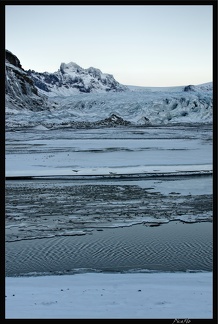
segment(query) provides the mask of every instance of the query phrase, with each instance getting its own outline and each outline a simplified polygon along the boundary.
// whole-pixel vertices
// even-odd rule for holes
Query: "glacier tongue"
[[[193,92],[181,90],[170,92],[172,91],[128,91],[120,93],[115,93],[79,94],[66,97],[55,97],[49,99],[50,107],[44,110],[35,112],[27,109],[19,110],[19,115],[16,109],[10,106],[6,107],[6,128],[23,127],[34,127],[42,124],[45,128],[82,127],[113,127],[122,125],[129,126],[165,125],[179,123],[212,123],[213,113],[212,91],[199,89]]]

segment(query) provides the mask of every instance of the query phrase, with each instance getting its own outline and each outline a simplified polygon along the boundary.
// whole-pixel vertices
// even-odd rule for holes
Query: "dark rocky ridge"
[[[38,94],[38,91],[32,79],[28,76],[26,72],[22,67],[19,60],[15,55],[10,52],[6,50],[6,54],[5,59],[6,61],[5,66],[6,70],[5,81],[5,87],[6,103],[9,107],[14,108],[20,109],[25,108],[35,111],[39,111],[44,109],[48,106],[46,98]]]
[[[20,63],[20,61],[15,55],[10,52],[11,51],[6,50],[5,54],[5,58],[6,62],[7,62],[21,69],[22,69],[22,67]]]

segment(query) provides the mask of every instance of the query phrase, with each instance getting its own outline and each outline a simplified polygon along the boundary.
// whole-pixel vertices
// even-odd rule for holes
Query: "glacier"
[[[181,124],[212,123],[213,115],[212,84],[209,90],[203,90],[199,88],[195,91],[187,92],[180,88],[161,90],[156,89],[131,90],[119,93],[104,93],[78,94],[71,96],[62,97],[59,96],[48,98],[50,105],[39,111],[33,111],[27,108],[18,109],[11,105],[6,105],[6,130],[27,127],[37,127],[42,126],[46,129],[63,128],[81,128],[117,126],[126,122],[128,126],[144,126],[167,125],[179,123]],[[117,122],[113,119],[117,119]]]
[[[213,82],[197,85],[188,85],[173,87],[141,87],[119,84],[111,74],[103,73],[98,69],[92,67],[85,69],[73,62],[67,63],[61,63],[59,71],[52,73],[39,73],[32,70],[25,71],[17,57],[6,49],[5,107],[6,131],[32,127],[44,129],[73,128],[92,128],[126,126],[137,126],[144,127],[159,125],[181,124],[212,123],[213,117]]]

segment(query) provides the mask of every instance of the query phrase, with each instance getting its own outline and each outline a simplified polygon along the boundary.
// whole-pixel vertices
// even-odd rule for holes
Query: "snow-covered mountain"
[[[212,123],[213,115],[213,82],[197,85],[190,85],[171,87],[142,87],[121,85],[110,74],[103,74],[100,70],[93,68],[83,69],[74,63],[66,64],[62,63],[59,70],[54,73],[38,73],[31,70],[25,71],[22,67],[18,58],[10,52],[6,50],[6,129],[13,129],[23,127],[41,127],[42,129],[67,128],[134,126],[141,126],[183,123]]]
[[[25,71],[22,67],[19,59],[14,54],[7,50],[6,51],[5,58],[6,76],[5,80],[6,102],[9,107],[23,108],[28,107],[32,110],[42,110],[46,108],[50,105],[47,99],[48,97],[61,96],[63,97],[70,96],[81,93],[93,93],[118,92],[127,91],[129,87],[122,85],[116,81],[112,75],[103,73],[98,69],[91,67],[85,70],[75,63],[71,62],[69,64],[61,63],[59,71],[52,73],[45,72],[43,73],[39,73],[32,70]]]
[[[74,62],[71,62],[67,64],[61,62],[60,68],[57,72],[51,73],[46,72],[42,73],[39,73],[32,70],[28,70],[27,72],[30,77],[33,81],[36,87],[43,93],[50,97],[57,96],[64,96],[62,97],[71,96],[80,93],[120,92],[128,90],[128,88],[116,81],[112,75],[103,73],[98,69],[91,67],[87,69],[82,68]]]

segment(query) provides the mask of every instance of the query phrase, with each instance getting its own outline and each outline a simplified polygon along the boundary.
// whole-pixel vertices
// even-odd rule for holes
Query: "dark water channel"
[[[109,228],[102,230],[95,230],[86,235],[74,236],[59,236],[48,238],[25,240],[13,242],[6,242],[6,276],[54,274],[74,273],[84,271],[107,271],[114,272],[155,270],[153,271],[212,271],[212,230],[213,226],[212,222],[204,222],[188,224],[177,221],[168,222],[170,223],[151,227],[143,225],[138,225],[122,228]]]

